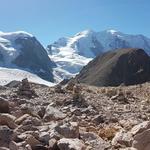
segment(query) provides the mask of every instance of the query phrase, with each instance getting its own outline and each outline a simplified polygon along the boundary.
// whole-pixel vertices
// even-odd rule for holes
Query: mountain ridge
[[[96,32],[92,30],[86,30],[78,33],[71,37],[61,38],[57,41],[47,46],[47,51],[49,55],[49,56],[57,65],[57,67],[54,67],[54,75],[59,77],[55,80],[61,81],[61,80],[66,78],[75,76],[82,68],[86,64],[94,58],[100,54],[110,50],[113,50],[123,48],[139,48],[144,49],[149,55],[150,53],[150,39],[145,36],[140,34],[136,35],[125,34],[119,31],[114,30],[110,29],[112,30],[105,30],[100,32]]]

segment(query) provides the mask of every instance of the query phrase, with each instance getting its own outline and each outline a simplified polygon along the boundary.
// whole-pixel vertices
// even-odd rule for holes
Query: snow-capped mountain
[[[98,55],[109,50],[111,50],[123,48],[141,48],[145,50],[149,55],[150,53],[150,39],[142,35],[135,35],[125,34],[121,32],[113,30],[107,30],[99,32],[96,32],[91,30],[87,30],[82,32],[81,32],[72,37],[62,38],[52,44],[48,45],[47,49],[49,56],[57,65],[57,67],[54,67],[53,71],[55,78],[55,80],[59,82],[60,81],[65,78],[73,77],[74,76],[80,71],[82,67],[86,65],[87,63]]]
[[[49,81],[53,81],[52,66],[54,65],[48,56],[46,51],[44,48],[36,38],[32,35],[28,33],[21,31],[17,31],[19,32],[14,32],[8,33],[0,32],[0,67],[4,67],[7,69],[4,69],[0,68],[0,73],[4,72],[5,76],[7,76],[5,73],[5,71],[9,72],[9,74],[12,74],[13,70],[15,72],[19,72],[14,69],[17,69],[21,71],[21,70],[25,73],[19,73],[21,74],[21,75],[29,73],[29,76],[31,76],[31,73],[37,74],[32,76],[34,76],[38,75],[40,77],[44,79]],[[10,70],[11,68],[12,70],[12,71]]]

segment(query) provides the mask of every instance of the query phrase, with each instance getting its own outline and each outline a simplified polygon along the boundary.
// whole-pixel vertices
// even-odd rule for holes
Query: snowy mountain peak
[[[106,29],[107,33],[115,34],[119,32],[113,29],[109,29],[111,30],[107,30]]]
[[[98,55],[107,51],[110,50],[125,48],[141,48],[145,50],[146,52],[150,54],[150,39],[144,36],[140,35],[135,35],[125,34],[119,31],[112,29],[108,29],[110,30],[105,30],[100,32],[96,32],[92,30],[87,30],[80,32],[69,38],[61,38],[57,41],[47,47],[47,50],[49,54],[49,56],[57,65],[57,66],[54,70],[54,74],[60,79],[71,77],[78,73],[83,66]]]
[[[40,43],[33,35],[23,31],[18,31],[16,32],[12,32],[8,33],[0,32],[0,67],[12,68],[26,70],[36,74],[42,78],[46,80],[53,81],[52,69],[52,65],[55,65],[51,61],[47,54],[46,50],[44,48]]]
[[[87,30],[85,30],[76,34],[76,35],[73,37],[82,35],[87,36],[96,32],[92,31],[94,30],[89,29]]]
[[[14,41],[19,38],[24,38],[33,37],[33,35],[24,31],[8,32],[1,32],[0,30],[0,37],[8,40]]]

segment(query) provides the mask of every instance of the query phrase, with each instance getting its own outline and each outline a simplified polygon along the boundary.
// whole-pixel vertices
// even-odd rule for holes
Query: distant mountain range
[[[53,72],[56,80],[59,81],[65,78],[71,77],[76,75],[81,69],[84,66],[90,61],[97,56],[107,51],[116,49],[125,48],[141,48],[145,50],[149,55],[150,53],[150,39],[142,35],[133,35],[125,34],[121,32],[113,30],[107,30],[99,32],[96,32],[91,30],[88,30],[78,33],[72,37],[65,38],[61,38],[57,41],[47,46],[47,51],[49,55],[50,58],[56,63],[57,67],[55,67]]]
[[[67,37],[61,38],[57,41],[48,45],[45,49],[42,45],[34,36],[26,32],[22,31],[8,33],[0,32],[0,71],[5,73],[9,71],[8,76],[13,72],[13,69],[22,70],[23,72],[17,74],[23,74],[23,77],[28,77],[33,76],[30,74],[34,74],[47,81],[52,82],[59,82],[64,79],[73,77],[78,74],[81,69],[97,56],[107,51],[112,50],[123,48],[140,48],[145,50],[150,55],[150,39],[142,35],[131,35],[120,32],[113,30],[106,30],[101,32],[97,32],[90,30],[86,30],[75,35],[71,37]],[[4,78],[0,74],[1,79]],[[27,75],[28,71],[30,73]]]

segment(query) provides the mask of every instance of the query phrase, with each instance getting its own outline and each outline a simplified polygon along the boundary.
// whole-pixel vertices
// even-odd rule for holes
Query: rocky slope
[[[0,65],[1,67],[14,68],[25,70],[26,70],[32,73],[36,74],[42,78],[49,81],[53,81],[52,67],[54,66],[54,65],[48,56],[46,51],[44,48],[36,38],[32,35],[28,33],[21,31],[17,32],[7,33],[0,32]]]
[[[81,69],[84,66],[90,61],[98,55],[107,51],[116,49],[125,48],[139,48],[144,49],[149,55],[150,53],[150,39],[142,35],[133,35],[125,34],[121,32],[113,30],[106,30],[101,32],[97,32],[89,30],[88,30],[78,33],[72,37],[65,38],[61,38],[57,41],[47,47],[47,50],[51,59],[58,65],[54,69],[54,73],[56,77],[56,80],[59,81],[65,78],[68,78],[76,75]]]
[[[98,86],[118,86],[122,84],[127,85],[140,84],[142,83],[150,80],[150,58],[143,49],[120,49],[118,50],[110,51],[103,54],[97,57],[81,70],[79,74],[75,77],[79,82]]]
[[[28,83],[28,79],[24,79],[22,83],[18,82],[12,82],[6,86],[1,86],[0,91],[0,146],[0,150],[76,150],[146,150],[150,149],[149,132],[150,127],[149,116],[150,118],[149,104],[150,84],[148,83],[133,86],[123,87],[124,86],[116,87],[104,87],[100,88],[92,86],[82,85],[71,83],[71,82],[65,86],[58,85],[50,88],[42,85]]]

